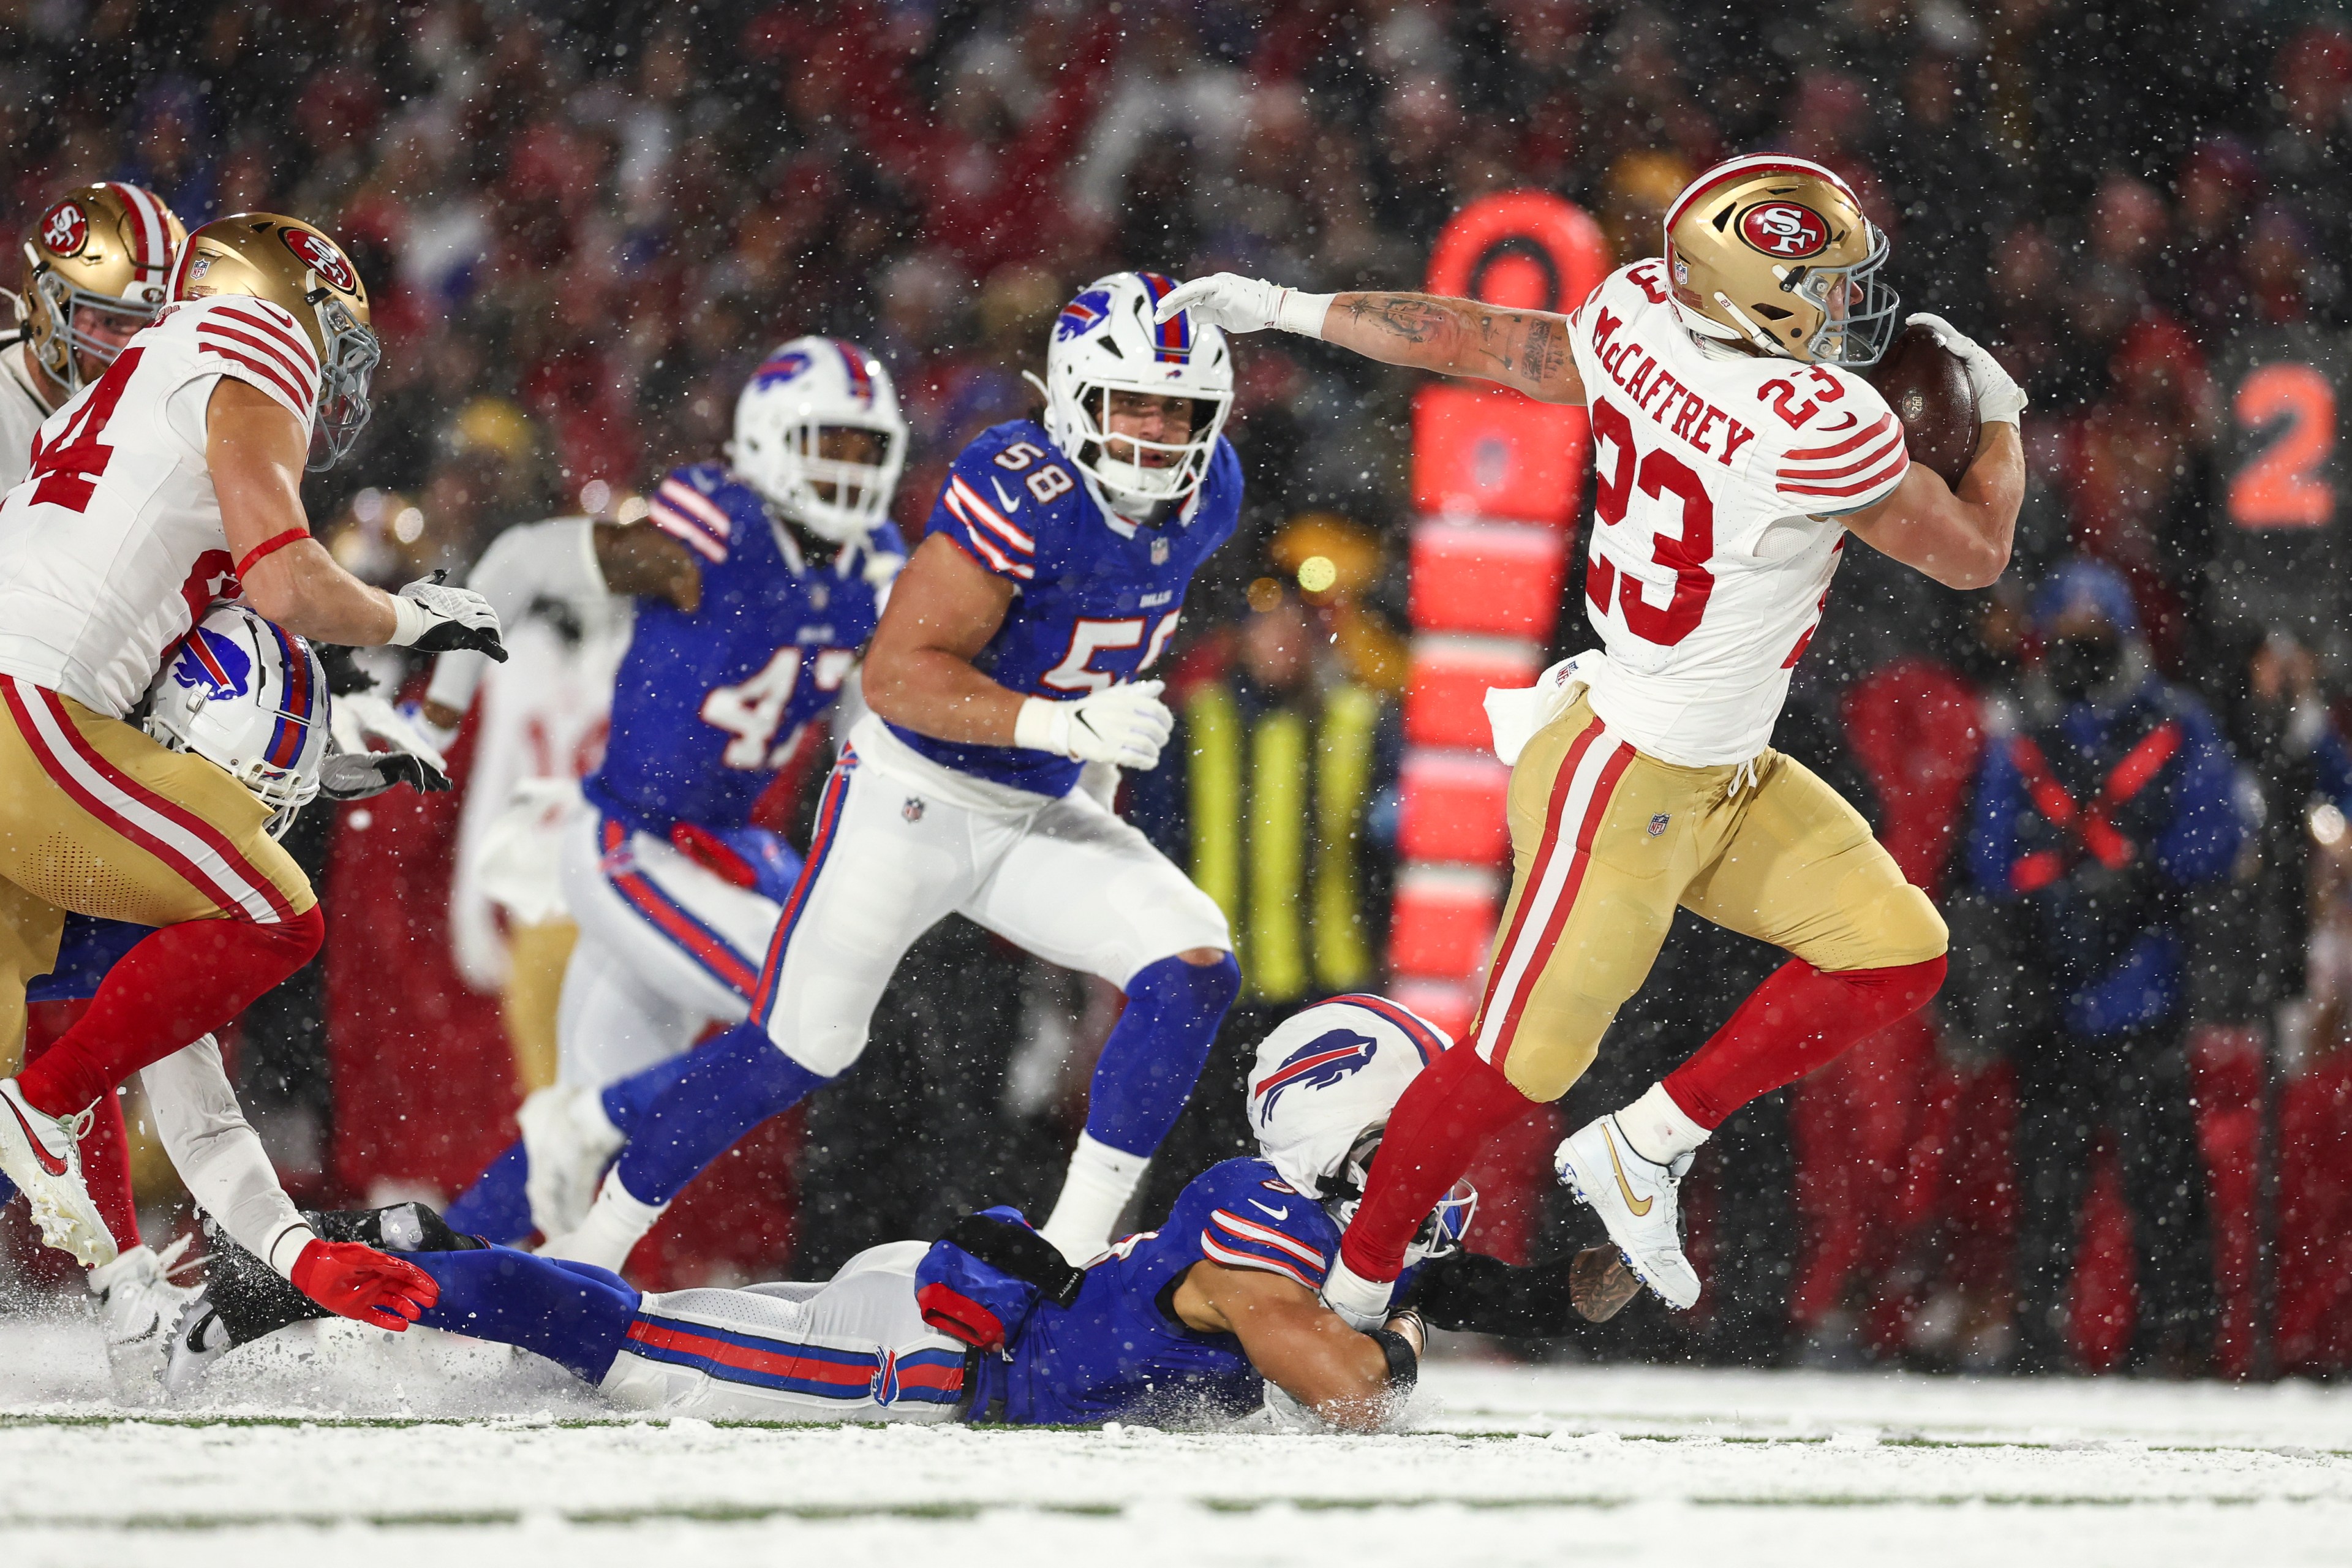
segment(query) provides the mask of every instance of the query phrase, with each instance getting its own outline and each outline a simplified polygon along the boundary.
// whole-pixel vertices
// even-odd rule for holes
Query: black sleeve
[[[312,645],[326,672],[331,695],[340,697],[373,689],[376,682],[356,662],[354,649],[347,646],[319,643]]]
[[[1418,1312],[1433,1328],[1513,1337],[1566,1337],[1587,1325],[1571,1302],[1570,1279],[1573,1255],[1530,1266],[1514,1266],[1484,1255],[1460,1251],[1425,1265],[1402,1305]]]

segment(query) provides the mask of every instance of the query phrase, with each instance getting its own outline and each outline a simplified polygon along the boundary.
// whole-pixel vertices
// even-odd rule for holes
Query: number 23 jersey
[[[1177,626],[1186,588],[1202,561],[1234,531],[1244,489],[1240,462],[1230,443],[1220,438],[1200,486],[1158,527],[1138,526],[1106,510],[1037,423],[1022,419],[982,431],[957,458],[925,532],[944,533],[986,572],[1011,581],[1016,592],[1001,626],[972,663],[995,681],[1017,692],[1064,700],[1138,678],[1151,668]],[[1076,784],[1079,763],[1039,750],[942,742],[892,724],[891,733],[933,763],[978,778],[1057,798]]]
[[[69,697],[101,714],[121,718],[142,700],[164,656],[216,598],[234,598],[239,590],[206,458],[206,412],[213,388],[224,375],[254,385],[310,427],[320,374],[310,339],[286,310],[256,298],[222,296],[176,305],[130,340],[106,373],[44,421],[35,439],[30,472],[0,503],[0,671]]]
[[[1745,762],[1767,746],[1791,677],[1822,612],[1846,531],[1836,517],[1884,500],[1908,471],[1903,430],[1879,393],[1856,374],[1704,343],[1683,325],[1664,287],[1664,261],[1651,258],[1616,271],[1570,317],[1571,347],[1589,398],[1595,468],[1594,519],[1586,578],[1587,613],[1609,656],[1591,683],[1593,710],[1639,750],[1676,766],[1714,766]]]

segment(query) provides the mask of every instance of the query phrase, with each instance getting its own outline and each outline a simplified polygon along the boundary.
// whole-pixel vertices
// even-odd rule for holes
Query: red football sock
[[[1664,1080],[1668,1095],[1700,1126],[1713,1130],[1738,1107],[1823,1065],[1888,1024],[1917,1009],[1935,994],[1946,973],[1947,961],[1943,956],[1905,966],[1824,973],[1800,960],[1790,960],[1752,992],[1728,1022],[1693,1056]]]
[[[318,951],[323,937],[323,920],[316,906],[299,915],[268,925],[232,918],[191,921],[161,928],[131,949],[110,970],[83,1017],[19,1076],[19,1089],[31,1105],[56,1117],[78,1113],[138,1070],[233,1020],[250,1003],[301,967]]]
[[[1407,1245],[1440,1199],[1464,1175],[1483,1142],[1537,1105],[1465,1044],[1445,1051],[1407,1087],[1391,1113],[1368,1180],[1364,1199],[1343,1237],[1342,1257],[1349,1268],[1367,1280],[1393,1280],[1401,1274]]]
[[[90,1125],[79,1142],[84,1183],[119,1248],[127,1250],[142,1244],[131,1178],[127,1129],[117,1094],[103,1094],[96,1102]],[[43,1056],[70,1026],[66,1022],[87,1010],[81,1003],[38,1004],[30,1008],[25,1058],[28,1064]]]

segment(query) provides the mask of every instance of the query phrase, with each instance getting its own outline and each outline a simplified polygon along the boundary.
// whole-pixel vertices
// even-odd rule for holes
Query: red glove
[[[315,1239],[305,1245],[290,1270],[290,1282],[310,1299],[337,1314],[394,1331],[403,1331],[438,1300],[438,1284],[431,1276],[404,1260],[357,1243],[341,1243]]]

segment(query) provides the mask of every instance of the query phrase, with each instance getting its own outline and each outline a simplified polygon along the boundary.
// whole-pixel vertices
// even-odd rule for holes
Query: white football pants
[[[688,1048],[709,1022],[741,1023],[781,910],[775,900],[727,881],[651,834],[635,832],[587,805],[564,827],[561,873],[565,901],[581,931],[564,974],[558,1017],[559,1083],[596,1088],[633,1074]]]
[[[770,1284],[743,1289],[701,1289],[643,1296],[625,1344],[599,1387],[608,1396],[626,1405],[716,1418],[841,1422],[940,1421],[953,1417],[964,1386],[966,1347],[924,1324],[915,1300],[914,1272],[930,1244],[902,1240],[860,1252],[828,1282]]]
[[[905,952],[924,931],[956,912],[1055,964],[1100,976],[1124,990],[1139,970],[1190,949],[1231,949],[1230,929],[1219,907],[1139,832],[1082,790],[1028,807],[991,810],[944,801],[915,783],[878,772],[849,751],[828,780],[804,870],[769,951],[751,1011],[779,1047],[814,1073],[836,1076],[856,1059],[866,1045],[870,1017]]]

